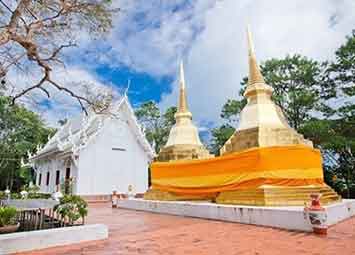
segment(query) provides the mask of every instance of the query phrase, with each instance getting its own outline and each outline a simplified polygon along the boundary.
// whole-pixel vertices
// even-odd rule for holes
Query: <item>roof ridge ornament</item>
[[[124,97],[128,97],[128,92],[130,87],[131,81],[131,79],[128,79],[127,84],[127,88],[126,88],[124,93]]]

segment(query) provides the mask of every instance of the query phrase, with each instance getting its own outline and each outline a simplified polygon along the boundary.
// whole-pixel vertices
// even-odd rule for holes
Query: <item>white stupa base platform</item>
[[[181,216],[196,217],[206,219],[257,225],[264,226],[273,227],[291,230],[305,231],[309,232],[312,231],[312,227],[304,212],[304,207],[293,206],[291,207],[269,207],[253,206],[231,205],[226,205],[204,202],[180,201],[157,201],[137,199],[118,200],[118,208],[129,209]],[[355,215],[355,200],[350,200],[342,199],[344,201],[330,205],[325,206],[327,215],[327,225],[330,226],[351,217]]]

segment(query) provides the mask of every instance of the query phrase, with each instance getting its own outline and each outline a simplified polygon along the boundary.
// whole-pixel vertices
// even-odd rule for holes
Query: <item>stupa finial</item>
[[[184,72],[183,61],[181,61],[180,64],[180,81],[179,79],[180,87],[180,94],[179,99],[178,112],[182,113],[187,112],[188,112],[188,109],[186,95],[186,90]]]
[[[184,67],[182,59],[180,62],[180,85],[181,89],[185,89],[185,82]]]
[[[248,51],[249,57],[249,71],[248,84],[251,85],[257,83],[265,83],[264,79],[262,75],[259,67],[257,62],[255,52],[254,45],[250,28],[249,24],[247,27]]]
[[[248,46],[248,50],[249,56],[250,56],[254,55],[255,57],[255,51],[252,35],[249,23],[247,26],[247,34]]]

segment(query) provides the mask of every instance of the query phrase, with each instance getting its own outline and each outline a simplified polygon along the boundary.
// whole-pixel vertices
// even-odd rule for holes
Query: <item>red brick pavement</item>
[[[83,254],[87,255],[98,254],[110,255],[117,254],[123,255],[140,254],[154,255],[159,254],[185,254],[202,255],[206,254],[237,255],[261,254],[272,255],[285,254],[342,255],[355,254],[355,217],[354,217],[331,228],[327,237],[320,237],[309,233],[293,232],[270,228],[247,225],[173,216],[118,209],[111,209],[109,204],[91,204],[87,223],[103,223],[109,225],[109,240],[83,243],[76,245],[58,247],[22,254],[43,255],[73,255]]]

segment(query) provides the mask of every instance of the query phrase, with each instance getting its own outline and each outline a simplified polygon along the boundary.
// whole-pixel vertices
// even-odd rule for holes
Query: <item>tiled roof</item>
[[[30,158],[34,160],[53,153],[64,152],[72,152],[74,148],[85,144],[90,139],[98,134],[104,124],[105,119],[115,116],[122,118],[126,121],[137,139],[137,141],[148,155],[151,160],[154,156],[154,152],[143,132],[142,129],[135,116],[134,111],[127,97],[128,96],[123,96],[118,103],[114,104],[109,114],[103,114],[89,113],[89,116],[81,115],[69,120],[65,125],[60,128],[57,132],[47,143],[44,147],[39,150],[36,154]],[[123,114],[124,111],[128,114]]]

